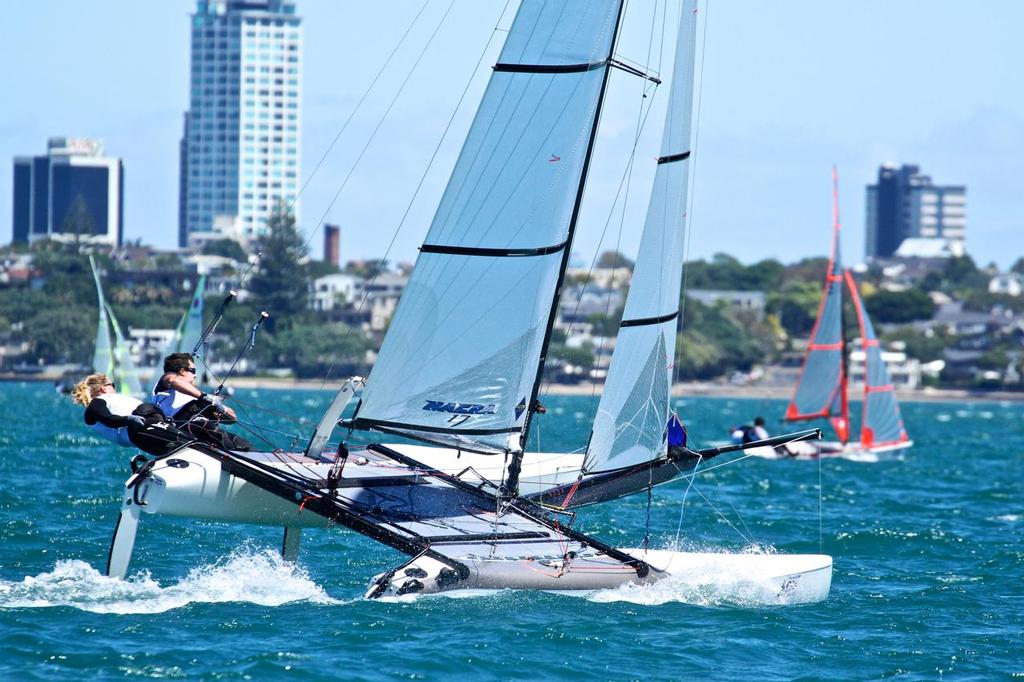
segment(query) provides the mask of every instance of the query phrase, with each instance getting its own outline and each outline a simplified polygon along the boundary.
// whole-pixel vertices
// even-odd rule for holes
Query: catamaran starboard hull
[[[447,592],[457,590],[494,590],[503,589],[583,592],[657,583],[676,584],[703,594],[730,595],[746,603],[773,604],[797,604],[821,602],[829,596],[832,574],[832,558],[825,555],[744,554],[679,552],[666,550],[626,549],[622,551],[644,561],[653,569],[641,580],[633,570],[597,552],[569,557],[542,557],[525,555],[515,560],[480,557],[464,560],[470,575],[460,580],[442,563],[428,557],[416,558],[393,571],[375,577],[367,594],[368,598]]]

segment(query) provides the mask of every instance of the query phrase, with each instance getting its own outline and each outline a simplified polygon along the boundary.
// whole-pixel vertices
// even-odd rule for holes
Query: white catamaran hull
[[[524,556],[516,560],[477,558],[464,562],[470,570],[469,576],[461,581],[453,578],[444,564],[428,557],[414,559],[396,570],[375,577],[366,596],[373,597],[425,594],[467,589],[512,589],[569,592],[612,589],[631,584],[650,584],[675,579],[702,590],[725,591],[741,595],[748,601],[772,604],[794,604],[819,602],[828,598],[832,574],[832,558],[825,555],[695,553],[660,550],[625,549],[621,550],[649,564],[653,570],[642,579],[631,569],[599,553],[585,554],[567,558]]]
[[[144,512],[214,520],[295,527],[323,527],[327,522],[314,514],[304,513],[297,506],[223,470],[219,460],[187,447],[157,462],[137,494]],[[496,486],[502,482],[504,458],[415,445],[390,445],[429,467],[456,476],[469,483],[488,481]],[[583,454],[526,453],[519,488],[524,497],[538,496],[550,491],[569,490],[580,477]],[[363,455],[369,453],[353,453],[344,467],[344,480],[355,485],[359,480],[401,476],[414,479],[417,470]],[[246,453],[246,457],[260,461],[271,466],[325,479],[333,464],[319,462],[296,453]],[[669,465],[665,475],[676,475],[689,467]],[[642,488],[652,479],[645,472]],[[569,501],[587,499],[584,492]],[[559,501],[564,500],[567,494],[553,495]],[[623,489],[620,494],[636,491]],[[612,493],[607,499],[619,496]]]
[[[747,455],[768,459],[786,459],[809,460],[836,458],[851,461],[870,463],[881,461],[883,456],[912,447],[914,443],[910,441],[867,447],[859,442],[842,443],[837,441],[802,441],[788,444],[784,447],[765,447],[751,448],[745,451]]]

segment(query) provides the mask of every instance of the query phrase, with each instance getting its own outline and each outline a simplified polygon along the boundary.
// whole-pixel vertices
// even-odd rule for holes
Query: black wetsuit
[[[162,455],[189,441],[187,435],[170,426],[162,412],[152,404],[140,403],[134,407],[130,415],[118,415],[110,411],[106,396],[99,396],[91,401],[84,412],[84,422],[90,426],[102,425],[107,429],[96,429],[105,437],[125,447],[134,446],[150,454]],[[141,425],[130,419],[130,416],[139,416],[145,420],[145,424]],[[128,397],[116,396],[121,401]]]
[[[224,450],[243,451],[252,451],[252,445],[248,440],[220,428],[221,424],[234,422],[210,402],[202,398],[197,398],[189,401],[180,407],[170,420],[174,426],[196,439],[210,444]],[[154,390],[154,394],[169,390],[161,378]]]

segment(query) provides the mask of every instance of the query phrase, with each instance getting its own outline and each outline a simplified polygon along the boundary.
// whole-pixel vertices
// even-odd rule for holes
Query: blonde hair
[[[74,401],[79,404],[84,406],[88,406],[92,399],[101,393],[104,386],[110,382],[107,376],[103,373],[91,374],[74,386],[71,394]]]

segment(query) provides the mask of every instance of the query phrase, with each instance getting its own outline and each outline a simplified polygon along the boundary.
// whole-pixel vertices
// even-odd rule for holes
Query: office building
[[[905,239],[933,240],[944,245],[949,252],[961,254],[964,250],[966,219],[966,188],[962,186],[941,186],[933,184],[930,176],[924,175],[916,165],[884,165],[879,168],[877,184],[867,186],[866,227],[866,257],[871,258],[887,258],[893,256]]]
[[[123,236],[123,191],[124,171],[121,159],[104,156],[101,141],[90,138],[49,138],[46,155],[14,158],[13,174],[13,241],[24,243],[45,239],[78,240],[120,246]]]
[[[179,220],[179,246],[186,246],[192,233],[212,232],[215,220],[236,220],[247,240],[259,235],[274,206],[282,201],[298,214],[297,198],[300,169],[301,117],[301,19],[295,13],[295,0],[198,0],[196,12],[192,15],[190,108],[186,115],[181,150],[181,216]]]

